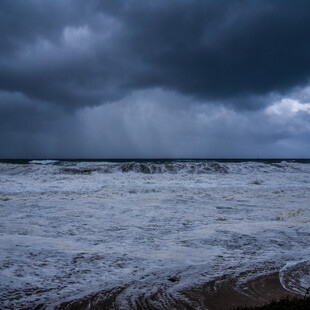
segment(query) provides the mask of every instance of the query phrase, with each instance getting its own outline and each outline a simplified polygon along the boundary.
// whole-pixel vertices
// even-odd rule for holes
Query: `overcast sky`
[[[74,0],[0,0],[0,158],[52,158],[197,157],[203,158],[270,157],[310,157],[310,0],[304,0]]]

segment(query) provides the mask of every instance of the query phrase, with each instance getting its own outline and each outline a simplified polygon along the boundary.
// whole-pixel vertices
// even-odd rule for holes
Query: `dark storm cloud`
[[[59,116],[60,110],[48,104],[31,100],[19,93],[14,93],[4,92],[0,91],[0,96],[1,100],[0,109],[1,120],[0,125],[0,132],[12,131],[11,130],[18,132],[28,131],[29,132],[39,132],[45,131],[49,129],[54,118]]]
[[[1,89],[13,92],[19,92],[31,98],[63,105],[70,108],[75,108],[81,105],[99,103],[107,99],[113,98],[116,94],[121,95],[122,91],[118,85],[123,81],[121,77],[115,82],[115,76],[121,65],[121,60],[116,64],[112,56],[111,47],[104,46],[105,26],[109,26],[109,16],[98,15],[80,1],[49,1],[41,2],[29,0],[31,1],[4,1],[0,2],[1,20],[0,32],[2,41],[0,49],[1,56],[0,65],[0,85]]]
[[[310,114],[310,49],[310,2],[286,0],[171,0],[167,1],[123,0],[100,1],[66,0],[43,1],[33,0],[0,0],[0,157],[220,157],[309,156]]]
[[[284,92],[308,81],[310,74],[310,1],[270,0],[266,1],[240,0],[193,1],[189,0],[155,1],[70,1],[1,0],[0,5],[0,33],[1,39],[0,88],[5,91],[22,93],[26,97],[63,106],[68,109],[107,102],[119,99],[134,90],[156,87],[173,90],[204,100],[212,99],[243,107],[259,105],[260,100],[249,103],[257,95],[261,96],[271,92]],[[250,101],[243,99],[252,96]]]
[[[263,94],[273,91],[285,91],[294,86],[305,83],[309,80],[310,64],[310,43],[308,39],[310,35],[310,1],[250,1],[171,1],[152,5],[145,5],[142,9],[130,8],[126,14],[126,20],[131,30],[130,42],[145,61],[153,65],[155,74],[149,76],[149,87],[153,83],[204,98],[223,98],[254,94]]]

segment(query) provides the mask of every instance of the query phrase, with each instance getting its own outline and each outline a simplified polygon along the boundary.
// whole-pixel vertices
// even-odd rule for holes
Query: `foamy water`
[[[177,294],[179,289],[213,279],[221,275],[257,269],[259,274],[267,274],[271,271],[278,270],[282,285],[288,290],[304,294],[310,283],[310,162],[250,162],[170,161],[115,162],[41,161],[35,160],[22,163],[0,163],[0,214],[1,218],[0,235],[0,308],[33,307],[40,304],[53,307],[64,301],[76,299],[103,290],[114,290],[123,287],[118,303],[119,308],[135,308],[135,296],[147,295],[164,284],[170,295]]]

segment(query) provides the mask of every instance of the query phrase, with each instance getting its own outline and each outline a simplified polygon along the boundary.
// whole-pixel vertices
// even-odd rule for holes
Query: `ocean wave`
[[[59,170],[63,173],[72,174],[90,174],[95,171],[99,171],[99,169],[94,168],[90,168],[70,167],[64,167],[66,168],[62,168]]]
[[[51,165],[59,163],[59,160],[32,160],[28,162],[30,163],[29,164],[45,165]]]
[[[229,168],[224,164],[214,162],[210,163],[205,163],[201,162],[191,163],[178,162],[166,163],[140,162],[125,162],[123,163],[103,163],[100,165],[96,163],[95,165],[92,163],[85,163],[78,165],[68,165],[66,162],[65,167],[60,167],[59,170],[60,173],[75,174],[91,174],[92,172],[103,173],[130,173],[153,174],[161,174],[165,173],[172,174],[182,173],[189,174],[199,174],[218,173],[225,174],[229,173]]]
[[[65,166],[66,169],[61,169],[62,174],[64,172],[82,174],[94,172],[103,173],[130,173],[153,174],[175,174],[179,173],[186,174],[231,174],[264,173],[272,173],[285,172],[292,173],[301,172],[310,173],[310,165],[306,164],[291,162],[289,163],[285,162],[276,164],[272,163],[265,163],[252,161],[244,162],[239,162],[193,161],[169,161],[165,162],[157,161],[130,161],[128,162],[92,162],[72,163],[68,162],[60,164]],[[261,179],[259,182],[262,183]]]
[[[3,222],[0,241],[2,252],[6,253],[0,260],[0,266],[3,280],[0,286],[0,303],[3,308],[35,308],[38,302],[47,308],[52,303],[77,300],[70,309],[78,308],[78,298],[104,290],[104,294],[94,296],[90,301],[94,306],[97,299],[129,302],[119,309],[144,308],[148,304],[160,308],[180,308],[183,301],[179,296],[188,296],[188,290],[169,293],[174,286],[188,283],[207,282],[225,273],[232,274],[232,267],[237,273],[250,269],[256,264],[261,264],[263,269],[279,271],[285,263],[293,259],[297,261],[309,257],[309,225],[303,223],[309,215],[310,192],[309,188],[310,174],[305,173],[310,165],[292,162],[278,166],[260,162],[229,162],[196,160],[188,161],[151,160],[147,161],[95,161],[61,160],[56,164],[37,164],[0,162],[0,209]],[[218,285],[223,280],[225,284],[221,294],[214,299],[219,300],[226,294],[225,287],[236,287],[235,280],[217,279],[216,286],[209,286],[211,295],[216,293],[212,288],[221,289]],[[274,262],[277,270],[265,266],[268,261]],[[124,288],[123,292],[113,291],[116,286]],[[174,304],[173,298],[179,298],[180,303]],[[275,221],[279,211],[279,219]]]
[[[281,162],[277,163],[256,161],[232,162],[228,162],[201,160],[171,160],[163,161],[159,160],[141,161],[75,161],[51,160],[32,160],[26,163],[18,163],[8,162],[0,163],[0,173],[7,174],[51,174],[60,174],[83,175],[98,173],[106,174],[117,173],[159,174],[236,174],[245,175],[251,173],[260,178],[255,179],[251,184],[260,185],[264,183],[264,174],[277,173],[302,173],[304,183],[310,182],[308,175],[310,172],[310,164],[295,162]]]
[[[172,163],[148,163],[130,162],[128,163],[123,163],[117,166],[109,167],[111,172],[115,170],[123,172],[132,172],[148,174],[163,173],[189,173],[193,174],[208,173],[228,173],[229,169],[226,165],[218,163],[184,163],[180,162]]]

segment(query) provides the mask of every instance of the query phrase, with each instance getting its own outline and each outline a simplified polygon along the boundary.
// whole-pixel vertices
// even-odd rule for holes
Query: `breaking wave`
[[[279,162],[257,161],[223,161],[201,160],[165,160],[109,161],[86,161],[46,160],[32,160],[28,161],[9,161],[0,163],[0,173],[15,174],[26,174],[33,173],[37,174],[41,172],[45,173],[58,174],[85,175],[95,173],[130,173],[153,174],[175,174],[179,173],[184,174],[231,174],[264,173],[276,173],[280,172],[291,173],[310,173],[310,162],[283,161]],[[263,183],[260,181],[256,181],[253,184]]]
[[[229,169],[226,165],[219,163],[214,162],[212,163],[205,163],[201,162],[189,163],[180,162],[168,163],[155,163],[149,162],[145,163],[135,162],[127,162],[129,163],[124,163],[112,165],[108,165],[101,170],[106,173],[119,172],[132,172],[148,174],[165,173],[188,173],[192,174],[213,173],[228,173]]]
[[[7,175],[33,175],[37,176],[58,175],[82,175],[131,173],[144,175],[167,174],[171,175],[175,174],[194,175],[245,175],[252,174],[258,177],[249,183],[256,185],[266,184],[264,175],[276,173],[287,173],[292,174],[299,173],[304,183],[310,182],[308,176],[310,173],[310,164],[298,162],[286,162],[272,163],[256,161],[232,162],[204,160],[160,160],[114,161],[97,161],[37,160],[22,162],[0,162],[0,174]]]
[[[191,174],[199,174],[218,173],[225,174],[229,173],[229,169],[226,165],[219,163],[213,162],[209,163],[199,162],[192,163],[180,162],[163,163],[143,162],[126,162],[122,163],[103,163],[94,165],[91,163],[85,163],[84,165],[76,166],[71,166],[61,167],[60,170],[61,173],[75,174],[89,174],[93,172],[104,173],[129,173],[154,174],[161,174],[165,173],[172,174],[180,173]]]
[[[47,165],[56,164],[60,161],[58,160],[32,160],[28,162],[30,163],[29,164]]]

